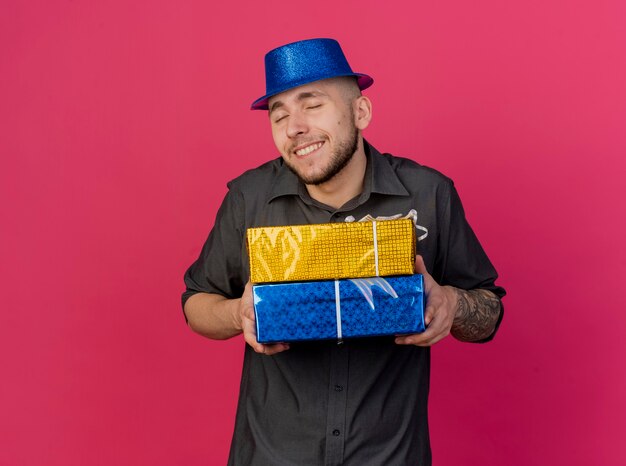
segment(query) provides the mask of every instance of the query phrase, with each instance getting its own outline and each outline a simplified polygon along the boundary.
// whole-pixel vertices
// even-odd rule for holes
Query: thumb
[[[248,281],[245,287],[244,292],[241,299],[242,301],[241,305],[242,307],[244,316],[249,319],[254,320],[254,306],[253,302],[254,302],[253,294],[252,285],[250,281]]]
[[[420,255],[416,255],[414,270],[416,274],[429,275],[427,270],[422,256]]]
[[[432,277],[427,270],[422,256],[416,255],[415,265],[414,270],[416,274],[422,274],[424,282],[424,289],[425,293],[429,293],[435,284],[435,280]]]

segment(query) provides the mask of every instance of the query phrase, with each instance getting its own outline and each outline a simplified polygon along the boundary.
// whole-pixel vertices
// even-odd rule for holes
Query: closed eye
[[[274,123],[277,123],[283,120],[288,116],[286,115],[282,115],[280,116],[274,120]]]

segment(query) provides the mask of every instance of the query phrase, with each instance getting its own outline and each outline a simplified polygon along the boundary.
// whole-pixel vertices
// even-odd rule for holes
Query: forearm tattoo
[[[451,330],[452,335],[459,340],[468,342],[477,341],[486,338],[491,335],[494,330],[500,314],[501,306],[500,300],[490,291],[481,289],[470,290],[468,291],[457,289],[458,299],[458,309]]]

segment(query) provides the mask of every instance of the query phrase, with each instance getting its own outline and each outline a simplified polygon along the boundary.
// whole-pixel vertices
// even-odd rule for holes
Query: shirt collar
[[[364,140],[364,147],[367,158],[367,166],[364,178],[365,179],[363,192],[359,197],[359,203],[365,202],[369,198],[372,193],[401,196],[408,196],[409,193],[386,158],[374,147]],[[293,195],[304,195],[309,198],[308,194],[303,184],[293,172],[280,160],[280,167],[272,188],[269,193],[267,204],[278,197]]]
[[[368,198],[370,193],[375,193],[387,195],[405,196],[409,196],[409,192],[404,185],[389,162],[388,158],[384,156],[375,148],[364,140],[364,144],[368,160],[368,165],[366,171],[366,180],[364,188],[364,195],[369,189]]]

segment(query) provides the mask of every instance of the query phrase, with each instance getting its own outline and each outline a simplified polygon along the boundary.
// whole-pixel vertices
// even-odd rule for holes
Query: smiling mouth
[[[296,150],[295,153],[298,156],[305,156],[318,149],[325,143],[322,142],[319,142],[312,144],[300,149]]]

